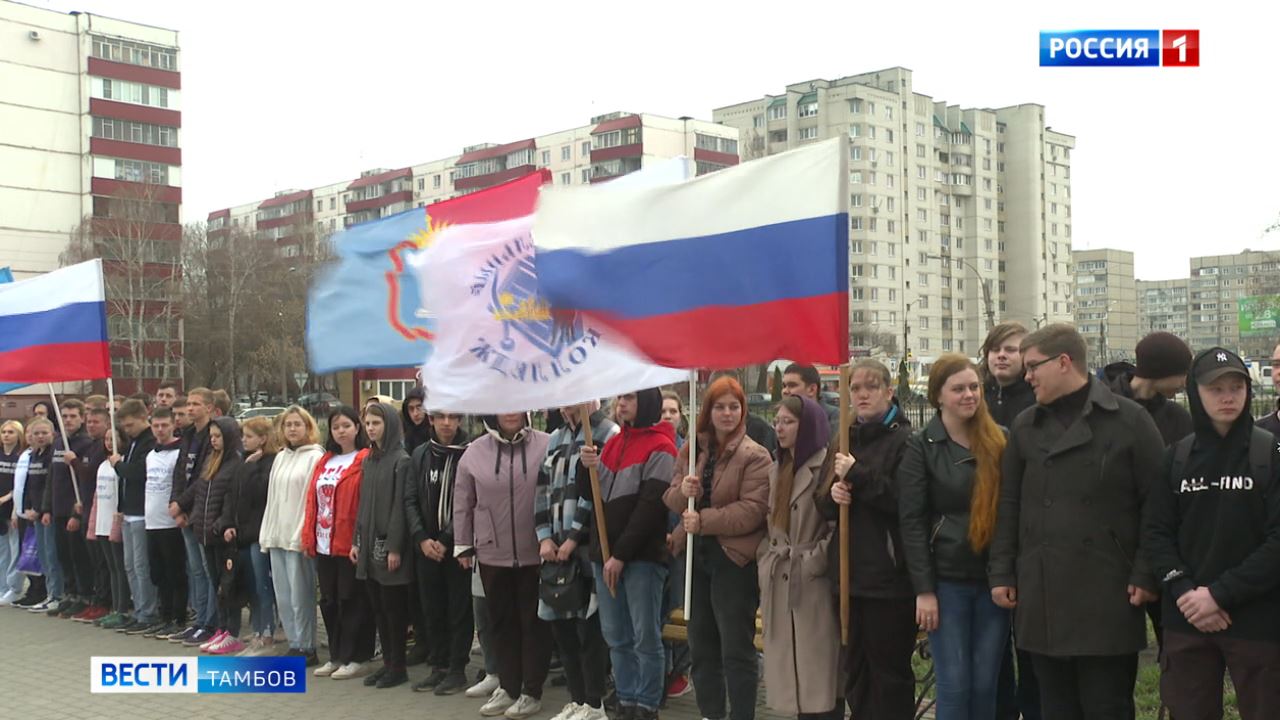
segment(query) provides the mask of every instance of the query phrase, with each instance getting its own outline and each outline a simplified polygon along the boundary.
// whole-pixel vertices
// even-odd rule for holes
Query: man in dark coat
[[[1003,461],[1003,477],[995,536],[990,553],[989,578],[994,602],[1008,609],[1015,609],[1017,647],[1032,653],[1046,720],[1128,720],[1134,716],[1133,692],[1139,651],[1146,647],[1146,624],[1142,606],[1155,599],[1158,588],[1140,545],[1141,514],[1148,490],[1158,478],[1164,447],[1154,422],[1142,407],[1113,393],[1088,372],[1085,342],[1072,326],[1056,323],[1028,335],[1020,345],[1026,376],[1036,395],[1037,406],[1014,420]]]
[[[1280,402],[1278,402],[1276,411],[1270,412],[1256,421],[1256,425],[1270,432],[1280,440]],[[1280,375],[1280,344],[1278,344],[1273,351],[1270,361],[1270,365],[1272,369],[1272,386],[1275,390],[1278,375]]]

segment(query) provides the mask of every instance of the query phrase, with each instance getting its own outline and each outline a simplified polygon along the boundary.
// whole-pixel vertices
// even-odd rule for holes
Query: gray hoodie
[[[401,420],[394,407],[385,403],[379,403],[385,425],[383,438],[364,460],[353,544],[359,548],[356,577],[363,580],[370,579],[382,585],[407,585],[413,576],[412,563],[414,554],[409,550],[409,537],[404,509],[404,494],[411,470],[411,461],[403,446],[403,434]],[[391,553],[399,554],[402,562],[394,572],[388,568],[387,555]]]

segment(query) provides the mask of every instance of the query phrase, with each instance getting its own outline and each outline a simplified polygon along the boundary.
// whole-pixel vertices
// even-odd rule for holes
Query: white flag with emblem
[[[539,294],[534,261],[533,216],[498,223],[454,226],[444,229],[428,249],[411,258],[424,304],[436,317],[436,340],[422,371],[428,409],[483,414],[526,411],[566,406],[642,389],[686,381],[689,371],[656,366],[639,356],[618,337],[577,314],[555,314]],[[669,184],[687,177],[687,162],[681,158],[615,181],[625,186],[636,183]]]

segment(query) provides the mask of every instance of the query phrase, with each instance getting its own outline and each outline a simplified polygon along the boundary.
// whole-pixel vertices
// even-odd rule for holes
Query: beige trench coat
[[[792,503],[789,533],[784,533],[770,523],[767,536],[761,543],[757,554],[764,644],[764,671],[768,706],[776,711],[793,714],[826,712],[833,709],[838,690],[837,676],[840,633],[835,596],[827,573],[828,547],[835,533],[835,526],[823,518],[813,500],[820,480],[819,473],[826,454],[823,449],[796,471],[790,498],[777,498],[777,464],[770,475],[770,509],[780,500]]]

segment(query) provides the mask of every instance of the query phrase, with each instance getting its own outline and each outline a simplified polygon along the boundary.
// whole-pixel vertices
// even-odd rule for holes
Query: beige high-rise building
[[[1141,337],[1152,332],[1164,331],[1172,333],[1185,339],[1189,338],[1189,280],[1185,278],[1171,280],[1151,281],[1137,280],[1135,284],[1138,303],[1138,332]]]
[[[1242,336],[1239,330],[1239,300],[1250,297],[1280,295],[1280,253],[1246,251],[1231,255],[1192,257],[1190,262],[1189,297],[1190,312],[1188,341],[1196,351],[1217,345],[1237,351],[1246,358],[1268,358],[1280,337],[1280,332],[1264,332]]]
[[[1132,359],[1139,335],[1138,324],[1138,306],[1134,274],[1134,256],[1132,252],[1112,249],[1076,250],[1071,255],[1075,270],[1075,325],[1089,346],[1089,363],[1091,367],[1100,367],[1117,360]]]
[[[738,129],[744,162],[843,134],[850,137],[850,344],[898,355],[905,334],[908,349],[922,362],[950,350],[975,356],[991,323],[1016,319],[1031,326],[1072,319],[1070,156],[1076,140],[1044,126],[1044,107],[1032,103],[996,109],[962,108],[914,91],[911,70],[898,67],[832,80],[812,80],[788,86],[786,92],[715,109],[712,120]]]

